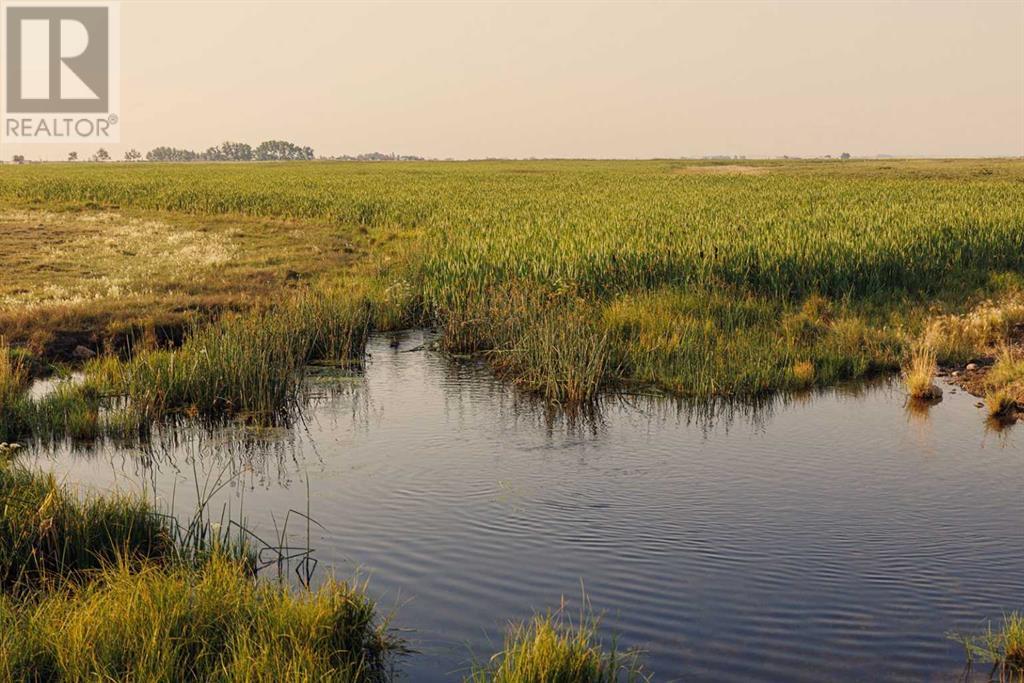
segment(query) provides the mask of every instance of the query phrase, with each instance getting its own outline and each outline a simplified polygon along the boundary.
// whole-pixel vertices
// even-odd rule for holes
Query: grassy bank
[[[34,399],[29,394],[30,374],[23,356],[0,341],[0,440],[34,439],[44,443],[63,440],[91,441],[103,436],[129,442],[147,436],[156,423],[170,419],[199,418],[210,420],[239,417],[266,424],[289,420],[302,404],[303,374],[309,363],[349,364],[360,361],[370,329],[370,308],[365,295],[318,286],[270,305],[265,304],[247,312],[225,315],[213,322],[192,327],[181,346],[175,348],[135,347],[126,358],[109,355],[86,362],[81,381],[59,381],[50,393]]]
[[[363,586],[329,580],[316,590],[294,590],[282,584],[256,578],[246,549],[200,520],[184,529],[143,501],[126,497],[79,498],[47,476],[29,472],[9,460],[6,452],[0,466],[0,675],[6,680],[234,681],[287,680],[387,681],[397,642],[389,636]]]
[[[357,237],[361,246],[350,261],[340,265],[329,255],[310,257],[324,280],[333,277],[366,293],[372,329],[429,323],[440,327],[445,350],[486,354],[498,373],[556,402],[574,403],[616,386],[649,385],[684,396],[752,396],[779,389],[796,389],[896,369],[910,357],[915,342],[933,317],[964,313],[988,297],[1018,295],[1024,266],[1024,161],[972,160],[968,161],[808,162],[753,162],[743,170],[681,162],[499,162],[380,165],[333,163],[241,165],[44,165],[0,169],[0,201],[28,215],[58,210],[82,217],[93,211],[119,211],[193,226],[243,224],[260,236],[252,221],[266,220],[266,256],[287,248],[276,224]],[[11,322],[42,296],[33,289],[0,311],[0,329],[24,338],[24,330]],[[106,305],[122,297],[109,292],[83,306]]]
[[[6,680],[231,681],[297,681],[301,680],[382,681],[390,678],[386,658],[393,645],[378,623],[374,606],[359,587],[330,581],[317,590],[295,594],[286,587],[253,579],[239,562],[215,554],[198,567],[147,565],[137,569],[119,562],[93,574],[88,582],[18,599],[0,595],[0,670]]]

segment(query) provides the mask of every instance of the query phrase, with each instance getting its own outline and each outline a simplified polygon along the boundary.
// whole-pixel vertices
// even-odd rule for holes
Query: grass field
[[[318,280],[369,299],[373,329],[435,324],[448,352],[487,354],[497,372],[555,402],[572,403],[613,387],[653,387],[686,396],[751,396],[778,389],[798,389],[900,368],[929,318],[965,312],[986,299],[1019,299],[1024,271],[1024,162],[1011,160],[744,163],[740,165],[684,162],[505,162],[374,164],[316,162],[285,164],[55,164],[0,168],[3,268],[11,274],[0,293],[0,334],[44,357],[61,358],[77,344],[123,351],[125,338],[181,342],[186,318],[257,306]]]
[[[992,415],[1012,413],[1024,404],[1024,160],[853,162],[575,162],[192,164],[57,164],[0,167],[0,438],[0,442],[143,438],[159,419],[286,420],[302,408],[301,376],[309,363],[358,364],[370,332],[413,326],[436,326],[443,352],[484,355],[498,374],[556,404],[578,404],[606,391],[662,391],[693,398],[747,398],[779,390],[798,390],[904,368],[910,394],[926,395],[938,366],[984,357],[994,362],[964,376],[988,394]],[[396,648],[360,586],[329,582],[319,592],[291,590],[252,578],[244,549],[186,539],[144,500],[77,498],[52,479],[17,468],[4,445],[0,449],[0,673],[13,680],[174,680],[182,670],[195,680],[384,680]],[[646,675],[634,655],[601,648],[595,621],[571,623],[559,613],[511,627],[502,651],[467,674],[471,681],[642,681]],[[78,345],[100,353],[81,365],[84,377],[40,398],[29,394],[31,376],[74,357]],[[1020,620],[1015,617],[974,653],[1019,670]]]

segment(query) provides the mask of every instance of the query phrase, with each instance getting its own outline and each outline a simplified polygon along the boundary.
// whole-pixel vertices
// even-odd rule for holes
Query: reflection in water
[[[418,348],[424,339],[412,333],[393,350],[385,339],[374,343],[365,376],[313,378],[310,407],[301,423],[289,430],[166,430],[143,450],[105,446],[87,454],[65,448],[36,454],[37,463],[85,486],[145,490],[166,504],[188,511],[206,484],[223,476],[229,484],[212,504],[228,507],[258,533],[277,538],[285,511],[309,509],[324,528],[311,532],[321,566],[346,575],[361,569],[384,608],[397,607],[397,626],[413,629],[411,645],[421,652],[406,663],[410,681],[454,680],[473,655],[485,658],[500,641],[505,621],[580,596],[580,583],[622,646],[643,648],[657,680],[953,680],[962,671],[962,653],[945,633],[974,630],[1024,601],[1024,456],[1016,429],[988,433],[972,398],[954,394],[922,415],[905,411],[903,392],[888,381],[746,403],[699,404],[649,395],[614,397],[578,414],[554,413],[491,377],[475,363],[454,363]]]

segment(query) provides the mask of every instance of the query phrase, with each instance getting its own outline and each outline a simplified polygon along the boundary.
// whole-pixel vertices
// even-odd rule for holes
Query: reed
[[[1024,679],[1024,615],[1014,611],[1004,617],[999,629],[993,629],[990,624],[986,633],[978,635],[952,634],[951,637],[961,642],[967,654],[969,665],[976,659],[994,666],[988,679],[1002,683],[1021,683]]]
[[[1002,418],[1010,417],[1018,410],[1024,410],[1024,354],[1005,345],[998,353],[995,363],[986,373],[983,380],[986,406],[991,417]]]
[[[318,287],[274,305],[241,314],[229,314],[212,323],[194,326],[180,349],[141,349],[124,362],[108,358],[91,364],[86,374],[108,393],[125,397],[134,412],[131,418],[157,420],[172,414],[213,418],[242,416],[263,423],[289,418],[300,404],[304,368],[311,362],[355,362],[362,356],[371,325],[369,301]]]
[[[388,680],[389,660],[397,645],[377,617],[373,602],[365,595],[364,586],[328,580],[318,589],[295,593],[283,585],[254,580],[243,564],[216,553],[199,567],[146,565],[141,568],[120,561],[105,566],[83,584],[70,584],[21,601],[0,595],[0,672],[6,680],[26,680],[241,681],[328,680],[358,683]]]
[[[169,558],[173,550],[172,538],[166,519],[154,511],[145,501],[119,496],[76,498],[58,484],[52,476],[34,473],[13,462],[0,462],[0,592],[15,592],[31,587],[82,576],[111,562],[117,557],[155,561]]]
[[[903,379],[908,394],[912,399],[925,400],[934,398],[933,380],[937,372],[937,354],[934,341],[936,334],[934,326],[914,345],[909,358],[903,370]]]
[[[167,681],[336,680],[357,683],[387,680],[401,644],[391,635],[361,583],[346,583],[329,579],[315,590],[255,578],[255,557],[240,526],[237,538],[211,524],[204,503],[185,524],[158,512],[144,500],[123,496],[77,497],[56,482],[52,476],[36,473],[7,460],[0,462],[0,677],[4,680],[114,680]]]
[[[537,616],[526,622],[510,624],[503,649],[492,657],[488,663],[476,665],[466,679],[467,683],[616,683],[620,681],[645,681],[649,679],[641,667],[637,652],[620,652],[615,647],[603,648],[598,638],[598,619],[584,614],[575,625],[566,615],[564,609]]]

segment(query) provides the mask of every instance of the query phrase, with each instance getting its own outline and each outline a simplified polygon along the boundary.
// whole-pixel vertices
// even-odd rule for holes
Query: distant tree
[[[848,160],[852,157],[851,156],[848,152],[843,152],[840,157],[843,160]]]
[[[92,159],[93,161],[102,162],[107,161],[111,158],[108,152],[105,148],[101,148],[93,155]]]
[[[67,161],[72,162],[78,161],[78,155],[77,151],[72,151],[68,153]]]
[[[229,161],[249,161],[253,159],[253,150],[251,146],[245,143],[225,141],[220,147],[220,153],[223,159]]]
[[[24,162],[26,158],[22,155],[13,155],[12,159],[14,163],[16,163],[20,164]]]
[[[220,147],[211,147],[199,155],[202,160],[207,161],[220,161],[224,160]]]
[[[281,160],[308,160],[316,158],[312,147],[301,147],[290,142],[278,140],[263,141],[254,151],[254,156],[256,160],[264,161]]]
[[[138,161],[142,158],[142,154],[134,148],[124,153],[124,160],[130,162]]]
[[[199,158],[200,155],[191,150],[181,149],[164,146],[161,146],[147,152],[146,157],[147,161],[166,162],[176,162],[193,161]]]

